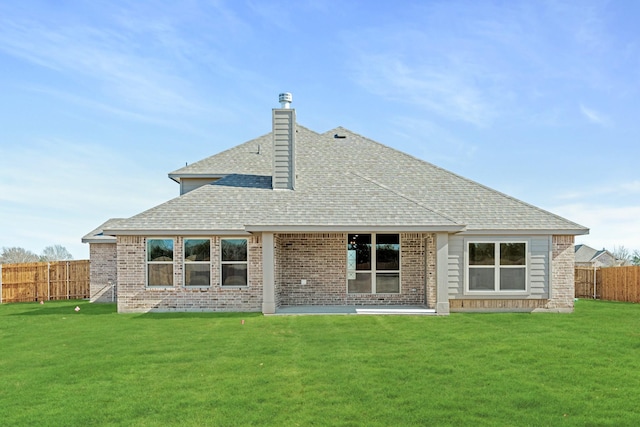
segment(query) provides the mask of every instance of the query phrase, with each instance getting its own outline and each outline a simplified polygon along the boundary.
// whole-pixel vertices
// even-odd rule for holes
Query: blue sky
[[[131,216],[178,195],[178,185],[166,176],[170,171],[271,131],[271,109],[277,107],[277,93],[292,91],[299,123],[318,132],[342,126],[591,228],[591,234],[576,240],[594,247],[640,249],[640,30],[640,1],[330,1],[107,1],[5,1],[0,6],[0,246],[19,246],[40,253],[45,246],[62,243],[77,259],[88,258],[88,246],[79,242],[82,236],[109,218]]]

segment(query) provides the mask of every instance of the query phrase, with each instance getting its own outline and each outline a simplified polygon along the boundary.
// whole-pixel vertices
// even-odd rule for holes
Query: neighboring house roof
[[[598,250],[583,244],[575,245],[575,261],[576,265],[603,266],[615,266],[619,264],[619,262],[613,254],[605,249]]]
[[[587,228],[359,135],[341,127],[319,134],[296,124],[296,177],[295,190],[273,190],[271,184],[273,161],[273,137],[270,133],[170,173],[169,177],[177,181],[186,177],[223,176],[223,178],[127,219],[104,225],[103,230],[111,234],[158,234],[173,232],[189,235],[214,232],[224,234],[244,233],[255,231],[377,231],[435,231],[480,233],[587,234]]]

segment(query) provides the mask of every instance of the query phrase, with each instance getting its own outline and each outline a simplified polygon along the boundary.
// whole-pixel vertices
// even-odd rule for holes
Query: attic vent
[[[345,139],[346,137],[346,135],[340,135],[336,133],[335,135],[334,133],[334,138],[337,139]]]

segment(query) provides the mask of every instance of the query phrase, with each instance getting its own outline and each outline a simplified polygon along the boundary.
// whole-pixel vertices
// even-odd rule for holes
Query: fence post
[[[51,299],[51,283],[50,266],[50,262],[48,262],[47,265],[47,276],[48,288],[47,301],[50,301]]]
[[[66,280],[67,296],[68,301],[70,298],[69,279],[69,261],[67,261],[66,264]]]
[[[594,286],[594,290],[593,299],[595,300],[597,296],[596,288],[597,284],[596,285],[597,281],[596,279],[597,277],[597,267],[594,266],[594,283],[593,281]]]
[[[0,304],[2,304],[2,264],[0,264]]]

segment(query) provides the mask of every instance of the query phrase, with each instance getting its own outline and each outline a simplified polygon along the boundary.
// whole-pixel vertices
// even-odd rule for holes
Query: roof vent
[[[279,100],[282,109],[288,109],[290,108],[290,104],[292,101],[292,94],[287,92],[283,93],[279,93]]]

